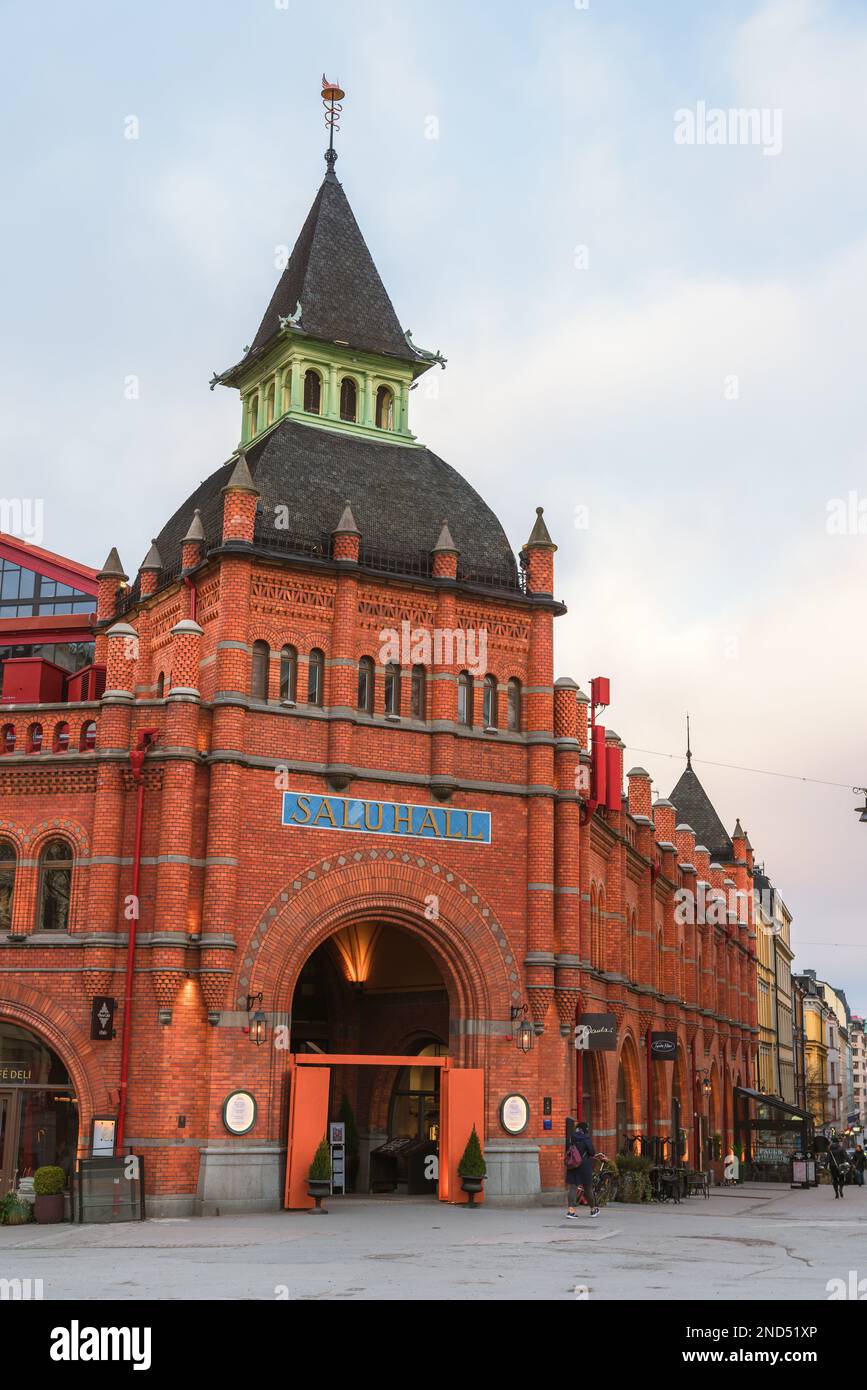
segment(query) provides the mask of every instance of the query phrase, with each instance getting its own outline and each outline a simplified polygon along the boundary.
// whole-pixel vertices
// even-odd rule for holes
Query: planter
[[[2,1224],[13,1226],[27,1224],[31,1214],[29,1205],[26,1201],[18,1199],[14,1202],[6,1202],[2,1216]]]
[[[308,1195],[315,1200],[315,1206],[312,1210],[312,1214],[327,1214],[326,1209],[322,1207],[321,1203],[324,1198],[330,1195],[331,1187],[330,1179],[315,1179],[307,1178]]]
[[[48,1195],[36,1195],[34,1201],[34,1211],[35,1219],[38,1224],[55,1224],[63,1221],[64,1213],[64,1194],[60,1193]]]
[[[640,1203],[646,1200],[649,1193],[649,1180],[646,1174],[639,1172],[627,1172],[620,1172],[618,1179],[617,1200],[623,1203]]]
[[[484,1177],[461,1177],[461,1184],[462,1190],[468,1195],[468,1207],[475,1209],[475,1196],[483,1191]]]

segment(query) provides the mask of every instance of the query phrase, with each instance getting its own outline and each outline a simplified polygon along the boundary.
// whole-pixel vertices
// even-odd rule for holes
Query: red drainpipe
[[[144,786],[143,765],[147,750],[157,738],[157,729],[139,730],[137,746],[130,750],[130,764],[137,789],[132,888],[135,915],[129,920],[128,943],[123,1008],[121,1056],[121,1068],[116,1146],[116,1152],[120,1155],[124,1142],[127,1106],[129,1060],[132,1023],[131,1016],[137,928],[139,912],[139,896],[144,798]]]
[[[582,1113],[583,1095],[583,1050],[576,1049],[576,1121],[581,1121],[583,1117]],[[575,1023],[577,1028],[581,1005],[581,998],[579,994],[575,1008]]]
[[[694,1039],[690,1045],[692,1068],[692,1081],[691,1086],[693,1109],[693,1145],[694,1151],[692,1165],[693,1170],[698,1170],[702,1160],[702,1156],[700,1152],[700,1128],[696,1103],[698,1091],[695,1046]]]

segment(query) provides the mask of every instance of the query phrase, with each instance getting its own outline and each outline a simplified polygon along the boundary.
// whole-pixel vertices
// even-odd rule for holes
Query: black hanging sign
[[[617,1051],[617,1020],[614,1014],[583,1013],[579,1015],[575,1029],[575,1049],[581,1051]]]
[[[654,1060],[675,1061],[677,1053],[677,1034],[673,1032],[651,1032],[651,1056]]]
[[[95,996],[92,1001],[91,1018],[91,1040],[105,1041],[114,1039],[114,1019],[117,1001],[113,997],[105,996]]]

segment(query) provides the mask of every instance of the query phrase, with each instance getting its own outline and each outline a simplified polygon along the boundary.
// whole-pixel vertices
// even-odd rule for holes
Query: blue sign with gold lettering
[[[288,826],[447,841],[459,841],[487,845],[491,843],[491,817],[489,812],[413,804],[384,802],[309,793],[283,792],[282,824]]]

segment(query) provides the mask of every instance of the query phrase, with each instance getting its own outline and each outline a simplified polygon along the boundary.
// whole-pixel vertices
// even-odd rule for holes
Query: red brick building
[[[240,391],[242,445],[170,518],[130,585],[114,548],[99,576],[96,661],[107,669],[101,698],[3,707],[16,733],[0,764],[0,1103],[8,1107],[3,1180],[42,1161],[90,1151],[94,1116],[118,1121],[120,1148],[144,1155],[152,1213],[276,1208],[283,1200],[288,1125],[300,1054],[401,1056],[401,1065],[334,1065],[328,1110],[333,1119],[346,1096],[361,1132],[359,1185],[389,1185],[389,1157],[368,1155],[394,1137],[439,1143],[444,1069],[481,1075],[477,1112],[488,1165],[487,1198],[526,1200],[561,1185],[564,1120],[580,1108],[609,1153],[636,1134],[682,1131],[688,1154],[731,1136],[731,1087],[755,1075],[756,991],[751,911],[727,911],[718,923],[680,921],[678,890],[750,891],[751,855],[744,836],[729,842],[728,868],[717,866],[638,767],[623,775],[623,746],[573,680],[554,673],[555,549],[540,509],[517,563],[498,520],[467,482],[409,432],[409,396],[417,377],[445,363],[415,346],[400,325],[335,174],[333,160],[250,349],[214,382]],[[576,1053],[574,1027],[585,1014],[614,1015],[612,1050]],[[117,999],[113,1038],[91,1038],[92,1000]],[[228,1127],[225,1103],[238,1090],[252,1095],[251,1123]],[[675,1034],[667,1062],[650,1054],[655,1032]],[[38,721],[38,750],[20,734]],[[95,723],[93,747],[78,737]]]

